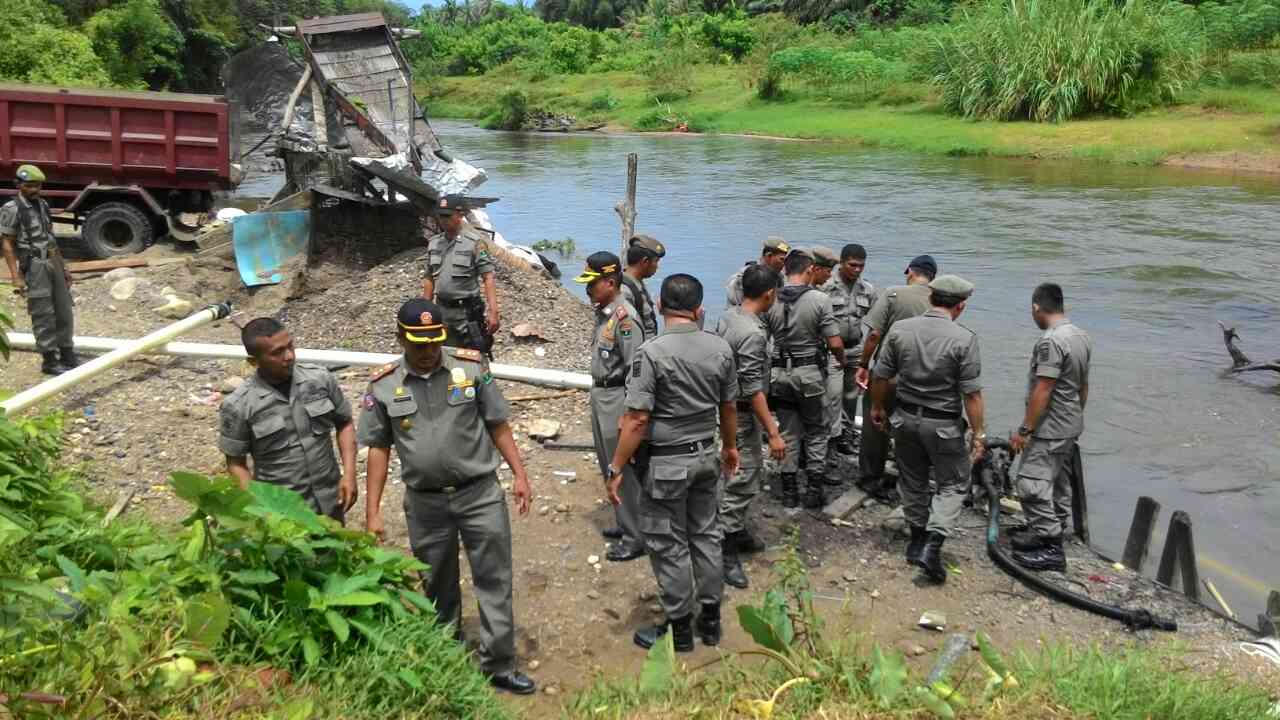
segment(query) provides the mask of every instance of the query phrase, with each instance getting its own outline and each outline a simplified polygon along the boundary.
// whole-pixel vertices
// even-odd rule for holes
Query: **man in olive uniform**
[[[300,493],[316,512],[342,522],[357,498],[356,473],[356,439],[351,407],[334,376],[323,366],[295,362],[294,342],[288,330],[272,318],[262,317],[248,322],[241,331],[242,343],[257,371],[222,401],[220,409],[220,448],[225,455],[228,472],[246,489],[251,479],[282,486]],[[335,462],[332,437],[336,434],[341,466]],[[247,464],[250,456],[253,461],[252,472]]]
[[[697,279],[684,273],[668,276],[661,285],[659,307],[665,325],[662,334],[639,347],[627,382],[626,407],[618,448],[606,473],[607,496],[614,505],[621,503],[622,467],[632,460],[646,441],[638,466],[642,484],[641,528],[659,589],[667,621],[635,632],[634,643],[648,649],[670,630],[676,652],[693,650],[693,611],[698,608],[697,631],[705,645],[717,645],[720,639],[720,607],[723,591],[721,540],[717,509],[720,473],[731,475],[737,470],[738,452],[735,445],[738,384],[732,349],[722,338],[697,328],[702,316],[703,287]],[[718,421],[722,448],[717,458],[715,439]]]
[[[423,281],[422,298],[439,303],[443,309],[443,320],[448,328],[448,346],[477,349],[491,357],[492,341],[500,326],[493,261],[488,237],[481,231],[467,224],[464,216],[469,207],[466,196],[449,195],[439,198],[435,211],[443,231],[428,239],[427,274]]]
[[[851,243],[842,248],[838,269],[828,281],[818,288],[829,294],[848,357],[860,360],[863,347],[863,318],[867,316],[875,302],[877,295],[874,285],[862,278],[866,263],[866,250],[861,244]],[[850,441],[853,435],[861,390],[855,381],[855,366],[851,362],[839,376],[841,384],[841,402],[844,419],[841,432],[837,437],[836,450],[843,454],[851,454],[853,450]]]
[[[661,260],[665,255],[665,248],[659,241],[648,235],[638,234],[630,239],[627,254],[627,264],[622,277],[622,296],[637,312],[646,337],[651,338],[658,334],[657,315],[654,303],[645,286],[644,281],[656,274]]]
[[[636,309],[623,297],[621,263],[615,254],[603,251],[588,256],[585,269],[574,281],[587,285],[587,294],[596,312],[596,324],[592,340],[591,371],[593,386],[591,392],[592,430],[600,471],[605,474],[617,448],[620,422],[625,410],[625,386],[636,351],[648,335],[638,322]],[[640,489],[632,464],[622,466],[623,478],[620,494],[622,502],[615,507],[617,527],[605,531],[605,536],[618,541],[605,553],[608,560],[620,563],[644,556],[644,541],[639,529],[637,516],[640,499]]]
[[[942,275],[929,283],[931,309],[923,315],[898,321],[887,334],[873,372],[871,422],[883,430],[891,427],[899,468],[899,490],[910,534],[906,555],[908,562],[923,569],[927,577],[938,584],[946,581],[946,572],[941,559],[941,546],[958,521],[969,488],[971,464],[981,457],[985,443],[984,409],[980,381],[981,368],[977,335],[956,322],[973,290],[973,284],[954,275]],[[895,408],[888,412],[889,382],[897,379]],[[971,447],[966,444],[966,414],[973,438]],[[930,491],[931,474],[937,485],[936,494]]]
[[[839,457],[835,447],[843,434],[842,417],[843,381],[844,371],[842,367],[837,367],[834,355],[829,355],[825,378],[826,387],[824,395],[824,424],[829,431],[824,478],[825,483],[830,486],[839,486],[842,482]],[[834,269],[839,263],[838,257],[833,250],[824,246],[813,246],[810,251],[814,258],[812,286],[820,290],[831,282]],[[832,297],[833,316],[835,313],[835,301]],[[847,348],[845,357],[850,357]],[[837,315],[835,321],[840,322]]]
[[[864,319],[868,332],[864,342],[854,382],[864,390],[869,388],[871,366],[881,342],[896,322],[921,315],[931,308],[928,284],[937,274],[937,264],[930,255],[920,255],[911,261],[905,271],[906,285],[889,288],[879,296]],[[892,483],[882,481],[889,448],[890,437],[888,433],[868,423],[864,423],[859,452],[859,485],[868,491],[882,497],[892,494]],[[864,418],[869,416],[871,400],[868,392],[863,401]],[[893,395],[891,387],[885,401],[887,413],[892,411]]]
[[[72,298],[70,294],[71,276],[65,265],[52,230],[52,222],[48,204],[40,195],[45,176],[39,168],[31,165],[21,165],[16,174],[19,191],[14,199],[0,207],[0,245],[16,293],[25,296],[37,348],[42,356],[42,373],[50,375],[58,375],[80,364],[73,346],[74,323]]]
[[[495,474],[502,456],[513,474],[512,491],[519,514],[527,514],[531,497],[529,482],[508,421],[508,406],[478,350],[443,348],[448,333],[438,305],[422,299],[412,299],[399,308],[397,338],[404,352],[403,358],[373,371],[359,423],[359,440],[368,447],[366,528],[380,538],[385,535],[381,506],[392,446],[400,458],[407,526],[413,555],[430,567],[424,590],[436,607],[438,619],[461,627],[459,536],[468,557],[481,622],[479,655],[482,669],[494,687],[519,694],[534,693],[535,683],[516,669],[512,590],[512,541],[506,498]]]
[[[784,239],[778,236],[769,236],[764,240],[761,255],[758,261],[749,261],[731,276],[726,286],[727,302],[728,307],[740,305],[743,299],[742,284],[742,276],[746,268],[758,264],[766,266],[779,273],[783,272],[783,266],[785,258],[792,248]]]
[[[844,350],[829,297],[813,287],[814,261],[809,251],[795,250],[787,256],[784,268],[786,279],[777,301],[769,310],[767,319],[774,342],[769,405],[777,414],[782,434],[787,446],[785,458],[780,465],[783,507],[795,507],[800,503],[797,478],[800,452],[805,452],[807,489],[803,507],[817,510],[825,505],[823,489],[829,430],[826,424],[826,379],[829,353],[834,356],[836,365],[842,368],[845,362]]]
[[[1023,422],[1011,439],[1011,448],[1022,456],[1017,475],[1019,491],[1030,533],[1013,539],[1013,560],[1030,569],[1065,571],[1066,561],[1062,543],[1063,533],[1068,532],[1071,514],[1073,454],[1084,427],[1084,411],[1088,397],[1092,341],[1086,333],[1066,317],[1062,287],[1046,282],[1036,288],[1032,297],[1032,318],[1043,332],[1033,348],[1028,382],[1027,405]]]
[[[741,305],[727,309],[720,317],[716,333],[726,341],[734,353],[739,385],[736,444],[740,457],[740,471],[725,478],[720,505],[720,526],[723,536],[722,556],[725,583],[738,588],[748,588],[749,582],[740,562],[740,554],[765,550],[764,544],[752,535],[747,526],[748,510],[760,487],[764,469],[762,453],[762,435],[767,434],[771,457],[780,462],[785,456],[786,445],[767,402],[771,365],[771,342],[764,316],[774,303],[781,277],[765,265],[754,265],[744,270],[742,283],[744,298]]]

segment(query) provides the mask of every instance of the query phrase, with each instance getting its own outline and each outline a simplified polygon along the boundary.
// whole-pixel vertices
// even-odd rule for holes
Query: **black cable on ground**
[[[977,474],[988,495],[989,507],[989,518],[987,534],[987,550],[993,562],[1007,573],[1032,588],[1055,599],[1077,608],[1120,621],[1133,630],[1152,628],[1176,632],[1178,627],[1175,621],[1158,618],[1147,609],[1128,609],[1102,603],[1083,595],[1078,594],[1045,580],[1035,573],[1017,564],[998,544],[999,535],[1000,495],[994,485],[992,464],[985,460]],[[988,450],[1002,447],[1008,449],[1007,444],[994,439],[988,446]]]

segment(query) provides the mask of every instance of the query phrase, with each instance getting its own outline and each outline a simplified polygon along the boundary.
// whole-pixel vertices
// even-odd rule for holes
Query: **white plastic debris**
[[[247,215],[247,212],[239,208],[231,207],[227,207],[217,211],[216,215],[216,219],[222,221],[231,222],[240,217]]]

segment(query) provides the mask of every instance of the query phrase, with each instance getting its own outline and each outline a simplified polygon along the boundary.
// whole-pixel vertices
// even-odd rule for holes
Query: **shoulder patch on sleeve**
[[[1050,359],[1050,345],[1046,342],[1042,342],[1037,344],[1037,361],[1044,363]]]
[[[398,362],[393,362],[384,365],[372,371],[370,378],[370,382],[376,381],[387,375],[396,369],[398,366]]]
[[[615,309],[613,315],[615,318],[620,319],[626,318],[628,314],[625,306],[620,304]]]
[[[465,360],[478,363],[482,362],[483,357],[479,351],[468,348],[458,348],[453,351],[454,357]]]

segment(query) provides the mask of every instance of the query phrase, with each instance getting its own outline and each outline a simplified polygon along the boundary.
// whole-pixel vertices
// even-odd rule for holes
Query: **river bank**
[[[535,82],[512,72],[495,71],[485,75],[439,78],[423,89],[430,117],[481,120],[495,111],[497,98],[510,89],[524,92],[529,108],[577,117],[581,125],[607,124],[608,129],[631,131],[667,131],[683,125],[692,133],[759,135],[844,142],[929,155],[1083,160],[1136,165],[1168,165],[1256,173],[1280,173],[1280,91],[1249,88],[1201,88],[1187,95],[1183,104],[1142,113],[1133,117],[1088,119],[1059,123],[969,121],[943,113],[931,86],[909,83],[889,89],[872,102],[822,94],[804,87],[786,88],[778,100],[759,100],[753,80],[737,67],[712,65],[689,68],[689,95],[663,103],[655,102],[647,78],[637,73],[619,72],[555,76]]]
[[[945,633],[917,625],[925,610],[947,616],[946,633],[988,633],[1000,649],[1037,656],[1046,647],[1083,654],[1096,645],[1106,654],[1131,652],[1180,659],[1179,685],[1230,671],[1234,682],[1278,692],[1280,676],[1272,665],[1244,655],[1237,643],[1253,634],[1128,571],[1118,570],[1081,545],[1070,546],[1071,570],[1055,580],[1102,601],[1148,608],[1181,624],[1177,635],[1148,630],[1138,632],[1040,597],[1009,579],[985,558],[981,515],[967,515],[945,553],[953,577],[943,588],[923,584],[901,561],[903,540],[887,506],[872,504],[838,524],[817,513],[787,510],[765,493],[754,510],[753,525],[771,548],[746,562],[754,586],[726,595],[726,638],[720,650],[700,646],[688,660],[691,667],[757,646],[736,621],[736,606],[759,603],[763,591],[781,581],[780,570],[799,561],[831,638],[857,638],[903,655],[913,677],[923,676],[946,640]],[[631,631],[655,618],[655,587],[648,563],[600,563],[605,547],[598,530],[611,523],[611,510],[604,503],[592,454],[545,449],[523,432],[535,419],[554,418],[562,424],[561,442],[590,443],[589,409],[585,393],[556,393],[503,383],[535,492],[533,513],[513,521],[518,652],[544,690],[534,699],[509,699],[513,715],[552,718],[566,712],[565,699],[580,709],[592,703],[598,680],[625,684],[638,674],[645,655],[630,644]],[[93,495],[106,503],[130,495],[130,516],[143,515],[162,524],[177,523],[189,510],[165,482],[174,468],[218,474],[223,461],[216,448],[216,413],[220,395],[250,369],[242,363],[159,356],[122,366],[71,390],[45,406],[69,414],[66,459],[82,468]],[[89,335],[138,335],[163,322],[152,311],[154,288],[168,285],[195,305],[231,297],[245,312],[242,318],[270,314],[284,318],[302,347],[333,347],[390,352],[394,342],[384,323],[401,299],[416,292],[418,265],[412,251],[363,273],[322,266],[289,293],[270,288],[249,294],[239,287],[230,257],[211,253],[186,264],[138,270],[142,286],[133,299],[115,300],[104,277],[76,283],[79,332]],[[534,339],[518,340],[504,330],[496,352],[501,362],[582,370],[588,365],[589,309],[555,282],[503,266],[497,277],[506,325],[528,321],[538,332]],[[389,548],[407,549],[407,533],[399,508],[404,486],[393,481],[384,500]],[[21,388],[39,381],[38,356],[19,352],[5,368],[4,385]],[[237,330],[230,321],[193,332],[193,340],[235,343]],[[354,404],[365,388],[366,370],[338,370],[339,383]],[[1037,666],[1046,678],[1067,679],[1076,671],[1041,660]],[[463,615],[468,637],[475,638],[477,619],[468,598]],[[28,319],[13,298],[0,299],[24,330]],[[1071,712],[1054,717],[1087,717],[1086,709],[1059,699]],[[1039,697],[1020,696],[1023,707],[1051,707]],[[633,717],[617,704],[609,717]],[[851,482],[853,458],[845,458],[846,479]],[[363,517],[363,498],[350,517]],[[974,668],[977,652],[959,666]]]

